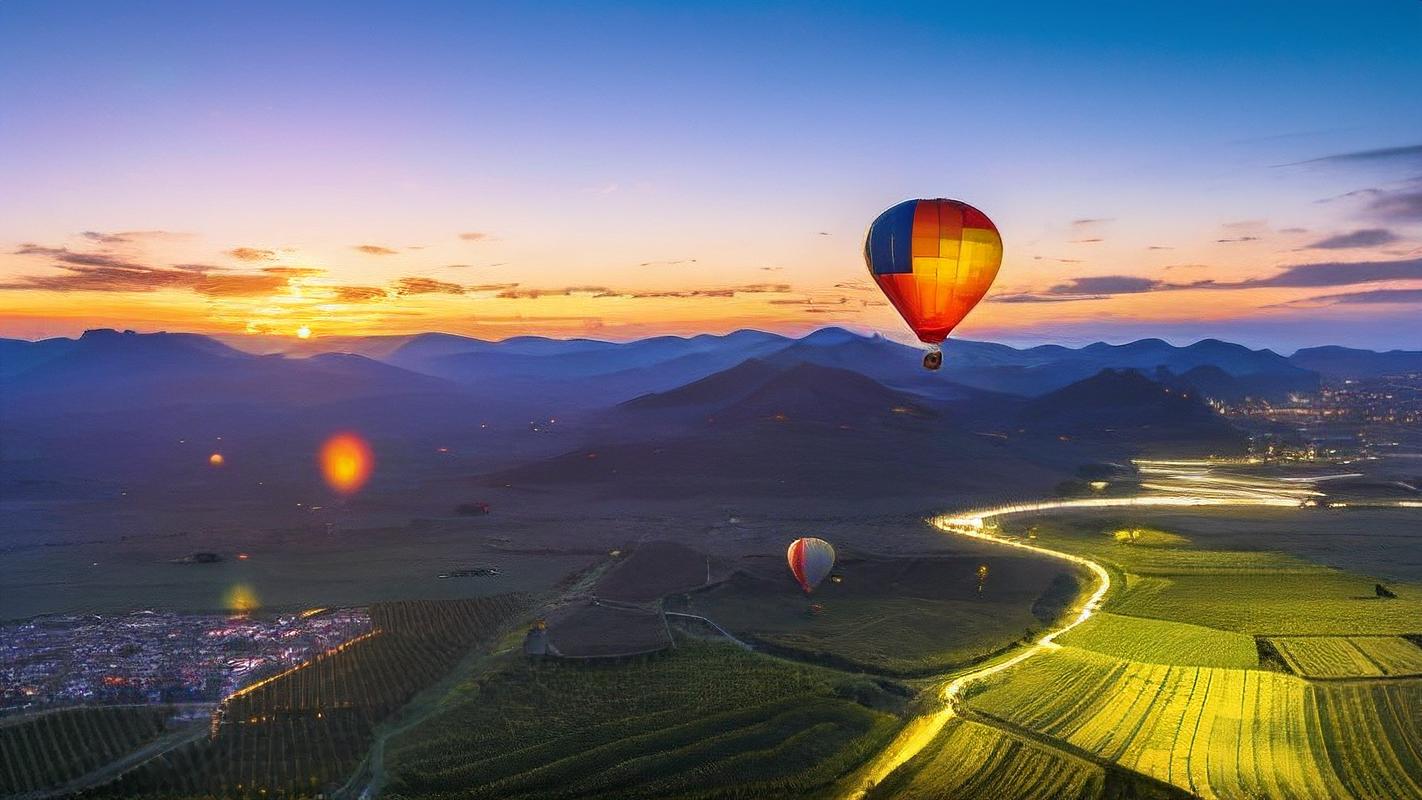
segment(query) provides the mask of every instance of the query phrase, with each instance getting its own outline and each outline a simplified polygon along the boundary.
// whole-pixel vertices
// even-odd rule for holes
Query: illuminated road
[[[1178,507],[1233,506],[1299,508],[1323,495],[1314,488],[1316,481],[1350,476],[1331,475],[1308,478],[1275,478],[1219,473],[1214,468],[1219,462],[1189,460],[1165,461],[1134,461],[1142,480],[1141,489],[1160,493],[1134,496],[1046,500],[970,510],[933,518],[929,523],[943,531],[1026,551],[1083,566],[1096,576],[1096,586],[1075,617],[1007,658],[959,675],[946,682],[939,690],[944,704],[941,710],[912,719],[892,742],[860,771],[845,797],[857,800],[926,747],[958,712],[957,706],[965,686],[1017,665],[1039,653],[1061,647],[1054,640],[1092,617],[1111,588],[1111,575],[1101,564],[1084,557],[993,534],[984,521],[1017,514],[1067,509],[1115,507]],[[1401,501],[1377,505],[1416,507],[1422,504],[1415,501]]]

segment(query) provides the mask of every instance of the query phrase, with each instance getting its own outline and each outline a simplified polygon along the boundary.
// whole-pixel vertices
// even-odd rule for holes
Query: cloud
[[[1368,204],[1368,211],[1381,219],[1397,221],[1422,221],[1422,190],[1405,190],[1390,192],[1381,192]]]
[[[459,284],[442,281],[430,278],[413,276],[399,279],[395,284],[395,292],[399,295],[432,294],[447,294],[460,295],[465,293],[465,287]]]
[[[1073,240],[1069,243],[1098,243],[1104,241],[1104,239],[1097,237],[1092,237],[1090,238],[1085,238]]]
[[[297,267],[275,266],[262,268],[263,273],[288,277],[313,277],[325,274],[326,270],[320,268],[310,267]]]
[[[387,292],[384,288],[361,286],[338,286],[333,288],[338,302],[352,303],[367,302],[387,298]]]
[[[473,231],[468,232],[463,232],[458,235],[461,240],[473,242],[481,242],[492,241],[493,237],[489,234],[485,232]]]
[[[1113,221],[1115,218],[1081,218],[1072,220],[1071,225],[1075,227],[1088,227],[1098,225],[1104,223]]]
[[[725,287],[678,290],[618,290],[603,286],[574,286],[545,289],[541,288],[511,289],[499,292],[496,297],[504,299],[532,299],[555,296],[588,295],[597,298],[651,299],[662,298],[728,298],[743,294],[772,293],[783,293],[791,291],[789,284],[765,283]]]
[[[1318,163],[1346,163],[1373,162],[1392,160],[1422,160],[1422,144],[1356,151],[1336,154],[1285,164],[1278,166],[1293,166]]]
[[[190,288],[197,293],[213,297],[239,297],[267,295],[288,285],[288,277],[281,274],[228,274],[224,275],[200,275]]]
[[[1055,285],[1048,290],[1047,294],[1056,295],[1105,294],[1121,294],[1147,292],[1160,287],[1161,281],[1143,277],[1120,275],[1109,275],[1075,278],[1066,283]]]
[[[1422,289],[1379,289],[1367,291],[1326,295],[1309,299],[1315,302],[1326,302],[1346,304],[1403,304],[1422,303]]]
[[[1328,286],[1340,286],[1392,280],[1422,280],[1422,258],[1391,261],[1347,262],[1329,262],[1292,266],[1275,275],[1232,283],[1213,283],[1203,282],[1176,287],[1181,288],[1321,287]]]
[[[1389,230],[1381,228],[1358,229],[1350,233],[1336,235],[1325,238],[1307,246],[1310,249],[1343,249],[1384,245],[1397,241],[1398,237]]]
[[[466,286],[465,290],[470,293],[491,292],[499,292],[504,291],[518,287],[519,283],[494,283],[490,284],[482,284]]]
[[[1241,237],[1225,238],[1221,238],[1216,240],[1217,243],[1236,243],[1256,241],[1260,238],[1256,236],[1239,236]]]
[[[1151,245],[1146,249],[1155,251],[1162,250],[1172,250],[1175,248],[1170,246]]]
[[[696,259],[691,259],[669,260],[641,262],[638,266],[642,267],[653,266],[667,266],[688,263],[696,263]]]
[[[358,251],[370,255],[385,256],[398,254],[397,250],[378,245],[370,244],[363,244],[352,247]]]
[[[17,255],[34,255],[49,258],[61,264],[97,267],[108,267],[122,269],[147,269],[147,267],[120,257],[105,253],[85,253],[75,252],[63,247],[47,247],[29,243],[25,243],[13,252]]]
[[[998,303],[1042,303],[1067,302],[1108,299],[1109,295],[1090,295],[1056,296],[1044,294],[1022,293],[991,296],[987,299],[991,302]]]
[[[37,256],[49,259],[52,266],[60,270],[58,274],[21,276],[0,286],[12,290],[121,292],[149,292],[167,289],[186,290],[211,297],[253,296],[267,294],[287,286],[290,278],[320,275],[323,270],[307,267],[268,267],[256,273],[232,273],[221,267],[201,264],[183,264],[171,266],[152,266],[106,253],[76,252],[64,247],[50,247],[25,243],[14,252],[18,255]]]
[[[248,247],[239,247],[226,251],[226,254],[241,261],[252,262],[256,262],[273,260],[278,256],[273,250]]]
[[[110,245],[119,244],[131,244],[138,240],[145,239],[180,238],[184,235],[162,230],[140,230],[108,233],[93,231],[85,231],[80,233],[81,237],[97,243]]]

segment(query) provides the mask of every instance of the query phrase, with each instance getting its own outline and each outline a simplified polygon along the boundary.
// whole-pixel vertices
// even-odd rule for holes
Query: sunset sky
[[[955,197],[982,208],[1001,229],[1006,256],[994,291],[954,335],[1019,343],[1218,337],[1286,351],[1321,343],[1422,348],[1422,1],[1141,3],[470,4],[3,2],[0,10],[0,335],[35,338],[104,327],[295,337],[441,330],[493,337],[532,333],[612,338],[757,327],[794,333],[833,323],[905,338],[908,331],[867,278],[861,252],[866,225],[883,209],[907,197]]]

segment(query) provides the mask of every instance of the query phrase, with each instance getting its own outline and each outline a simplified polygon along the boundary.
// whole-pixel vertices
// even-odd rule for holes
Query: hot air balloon
[[[808,594],[829,574],[835,562],[835,553],[833,547],[827,542],[818,538],[808,537],[798,539],[791,543],[787,552],[787,559],[791,572],[804,591]]]
[[[942,364],[942,354],[938,346],[982,298],[998,273],[1003,253],[1001,237],[992,221],[981,211],[961,201],[946,199],[923,199],[901,202],[882,213],[869,227],[864,250],[866,264],[875,281],[920,340],[934,347],[924,358],[924,367],[935,371]]]

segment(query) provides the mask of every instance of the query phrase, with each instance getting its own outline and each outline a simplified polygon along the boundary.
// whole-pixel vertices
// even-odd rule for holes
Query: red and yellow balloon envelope
[[[328,438],[319,451],[319,464],[326,483],[335,491],[342,494],[352,494],[360,489],[369,479],[374,467],[374,457],[369,445],[360,437],[352,433],[341,433]]]
[[[796,580],[808,595],[831,571],[835,562],[835,551],[829,543],[819,538],[808,537],[798,539],[791,543],[787,552],[787,559],[789,567]]]
[[[1002,240],[994,223],[981,211],[961,201],[945,199],[922,199],[905,201],[883,212],[870,226],[865,244],[865,261],[874,280],[921,341],[930,344],[940,344],[983,297],[998,273],[1003,253]]]

